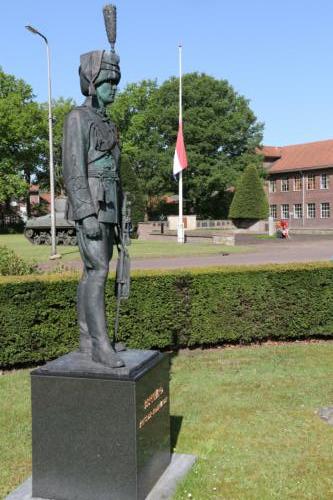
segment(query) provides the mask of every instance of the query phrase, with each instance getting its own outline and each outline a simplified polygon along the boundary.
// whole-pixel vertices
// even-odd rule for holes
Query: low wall
[[[197,228],[197,220],[196,215],[185,215],[183,218],[184,229],[193,230]],[[178,216],[168,216],[167,220],[168,222],[168,228],[171,230],[176,230],[178,226],[178,222],[179,218]]]
[[[216,228],[217,229],[216,236],[220,237],[225,236],[230,236],[231,234],[252,233],[268,233],[268,221],[258,221],[251,225],[246,225],[246,227],[236,227],[231,220],[196,220],[196,228],[192,229],[189,227],[185,228],[185,233],[187,236],[189,242],[190,236],[198,242],[205,241],[207,242],[207,238],[212,238],[212,234]],[[160,236],[163,241],[170,240],[175,241],[177,226],[173,223],[179,219],[175,216],[172,220],[172,226],[167,222],[155,221],[143,222],[138,224],[138,239],[147,240],[153,240],[157,241]],[[194,230],[200,232],[200,229],[205,230],[211,229],[212,230],[206,237],[202,234],[195,235]],[[221,230],[227,230],[224,235]],[[220,243],[217,238],[214,242]],[[227,245],[231,243],[223,243]]]

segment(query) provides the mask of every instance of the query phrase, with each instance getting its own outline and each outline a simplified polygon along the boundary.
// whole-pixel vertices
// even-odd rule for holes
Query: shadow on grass
[[[183,416],[171,415],[170,416],[170,442],[171,454],[176,447],[178,439],[179,434],[181,429],[183,418]]]
[[[173,452],[176,447],[178,439],[179,433],[180,433],[183,419],[183,416],[175,415],[170,415],[170,450],[172,454]],[[170,366],[171,369],[174,359],[177,357],[178,353],[178,349],[173,351],[165,353],[169,356]],[[171,381],[172,374],[170,370],[170,379]]]

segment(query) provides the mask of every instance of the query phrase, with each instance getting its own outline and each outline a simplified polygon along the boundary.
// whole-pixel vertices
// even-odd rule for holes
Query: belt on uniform
[[[117,172],[110,169],[100,168],[95,167],[88,165],[88,178],[96,178],[99,180],[98,184],[97,197],[97,201],[100,202],[111,203],[115,204],[118,196],[118,181],[120,180]]]
[[[88,166],[88,177],[90,178],[95,177],[93,178],[98,178],[102,180],[106,180],[119,181],[119,176],[117,172],[109,169],[103,169],[89,165]]]

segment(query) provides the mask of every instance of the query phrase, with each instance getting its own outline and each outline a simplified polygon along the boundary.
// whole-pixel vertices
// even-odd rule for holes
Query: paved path
[[[251,245],[249,252],[237,254],[222,255],[224,253],[212,255],[181,257],[167,257],[144,259],[132,259],[132,269],[144,270],[145,269],[181,269],[195,267],[217,266],[240,265],[253,265],[269,263],[328,261],[333,257],[333,239],[321,239],[294,240],[286,241],[284,240],[262,241],[258,244]],[[75,261],[64,263],[65,268],[77,269],[81,269],[81,261]],[[115,269],[116,259],[112,259],[111,269]]]
[[[267,243],[267,244],[254,245],[248,253],[223,255],[223,254],[201,256],[161,258],[157,259],[131,261],[133,269],[153,269],[157,268],[166,269],[208,266],[251,265],[269,263],[308,262],[319,261],[329,261],[333,256],[333,240],[307,241],[286,241],[282,240],[274,244]]]

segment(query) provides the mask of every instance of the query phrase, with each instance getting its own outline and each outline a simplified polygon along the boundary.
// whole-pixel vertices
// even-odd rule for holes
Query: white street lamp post
[[[51,85],[50,55],[50,51],[48,41],[46,37],[36,29],[29,25],[25,27],[31,32],[41,37],[44,41],[46,45],[47,53],[48,81],[48,114],[49,136],[49,159],[50,181],[51,214],[51,252],[50,259],[56,259],[61,257],[56,250],[56,226],[55,203],[54,169],[53,156],[53,125],[52,108]]]

